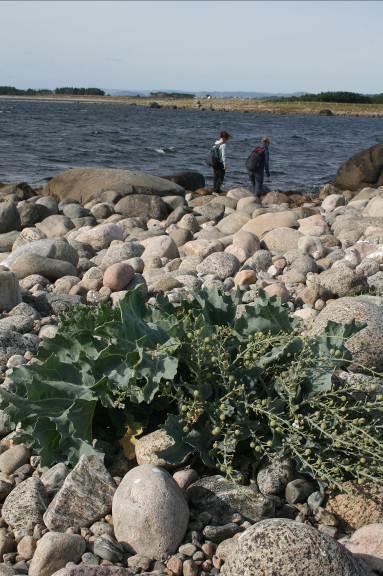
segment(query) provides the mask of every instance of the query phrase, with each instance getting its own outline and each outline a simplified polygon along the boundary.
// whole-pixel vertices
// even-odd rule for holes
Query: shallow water
[[[247,182],[247,177],[244,163],[248,154],[262,135],[267,135],[272,139],[271,162],[272,187],[282,190],[296,190],[310,192],[333,177],[340,164],[357,151],[383,141],[383,118],[307,116],[188,110],[152,109],[121,104],[0,100],[0,182],[26,181],[33,185],[42,182],[63,170],[77,166],[97,166],[136,169],[159,175],[167,174],[183,169],[195,169],[203,172],[211,183],[210,170],[205,161],[210,147],[220,130],[226,129],[234,136],[228,145],[228,167],[226,186]]]

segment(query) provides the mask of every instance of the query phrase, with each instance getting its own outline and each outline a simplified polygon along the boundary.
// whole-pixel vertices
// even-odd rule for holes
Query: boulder
[[[299,232],[305,235],[312,236],[321,236],[329,232],[329,228],[326,222],[322,216],[317,214],[298,220],[299,228]]]
[[[265,247],[272,252],[279,253],[281,254],[290,250],[297,249],[299,240],[302,236],[300,232],[291,228],[285,227],[276,228],[268,232],[263,236],[262,240]]]
[[[62,486],[50,504],[44,516],[44,522],[49,530],[63,532],[70,527],[83,527],[88,526],[111,511],[112,500],[115,489],[114,481],[104,466],[100,458],[93,456],[82,456],[73,470],[66,478]]]
[[[182,464],[182,460],[174,465],[167,461],[160,453],[174,445],[174,440],[163,430],[160,429],[139,438],[135,443],[135,452],[137,463],[140,465],[149,464],[162,467],[168,469],[173,469],[178,467]]]
[[[318,334],[324,330],[328,322],[332,321],[340,323],[348,323],[354,320],[366,326],[348,340],[346,346],[353,354],[354,361],[363,366],[379,371],[383,370],[383,352],[381,344],[383,337],[383,309],[379,298],[360,296],[358,297],[347,297],[332,301],[321,311],[315,320],[312,329],[312,334]]]
[[[44,486],[39,478],[31,477],[18,484],[6,498],[2,508],[2,516],[8,525],[24,534],[31,534],[35,525],[43,523],[43,516],[48,504],[48,497]]]
[[[64,237],[70,230],[74,228],[74,225],[71,219],[66,216],[62,215],[51,215],[46,218],[42,221],[36,224],[36,228],[45,234],[47,238],[57,238]]]
[[[93,228],[81,231],[76,237],[76,241],[84,244],[88,244],[96,251],[102,250],[108,248],[113,240],[123,240],[124,238],[122,228],[116,224],[112,223],[101,224]]]
[[[203,175],[197,171],[191,170],[184,170],[169,176],[160,176],[164,179],[174,183],[189,191],[194,191],[200,188],[205,188],[205,179]]]
[[[75,266],[77,265],[79,258],[77,251],[64,239],[42,239],[28,243],[18,248],[11,253],[4,262],[6,266],[11,267],[13,262],[20,256],[33,253],[45,258],[50,258],[65,261]]]
[[[134,276],[134,270],[128,263],[124,262],[119,262],[108,267],[105,272],[103,278],[103,285],[109,288],[114,292],[124,290],[129,284],[132,280]]]
[[[353,554],[363,561],[367,563],[371,570],[378,574],[383,572],[383,523],[371,523],[356,530],[349,539],[345,538],[341,540],[341,543]]]
[[[38,274],[50,280],[54,281],[64,276],[77,276],[77,269],[71,264],[62,260],[44,257],[34,253],[27,253],[19,256],[11,265],[11,269],[19,280],[34,274]]]
[[[197,272],[203,275],[214,274],[218,278],[222,280],[234,276],[239,269],[240,263],[234,255],[226,252],[217,252],[212,254],[211,254],[204,259],[202,263],[197,266]]]
[[[75,565],[64,568],[51,575],[54,576],[135,576],[137,572],[136,570],[132,570],[118,566],[95,566],[87,564],[82,564],[78,565]],[[0,576],[2,576],[1,572]]]
[[[81,536],[74,534],[66,534],[55,532],[48,532],[38,541],[36,550],[30,565],[28,575],[31,576],[50,576],[58,570],[65,567],[68,562],[78,562],[86,549],[86,545],[85,541]]]
[[[217,252],[221,252],[224,250],[224,246],[220,241],[216,240],[199,239],[187,242],[183,245],[180,251],[182,251],[182,255],[193,257],[197,257],[198,256],[204,258],[213,253]]]
[[[161,258],[164,257],[171,259],[178,258],[179,254],[178,249],[174,241],[169,236],[165,235],[160,235],[162,236],[157,236],[146,241],[145,249],[142,255],[142,259],[144,260],[149,257],[157,256]]]
[[[19,284],[17,279],[14,273],[0,268],[0,312],[11,310],[15,306],[21,302],[21,296]]]
[[[383,185],[383,144],[377,144],[356,154],[341,165],[336,174],[335,183],[336,187],[342,189],[355,191],[367,186],[377,187]]]
[[[132,194],[121,198],[115,207],[115,211],[127,217],[135,217],[139,216],[145,218],[146,221],[152,218],[159,220],[163,220],[167,217],[168,211],[167,205],[162,201],[160,197],[153,195],[146,195]]]
[[[217,228],[219,231],[226,235],[233,234],[237,232],[242,228],[249,222],[249,218],[247,215],[240,212],[234,212],[224,218],[218,223]],[[251,232],[253,230],[248,230]]]
[[[272,519],[260,522],[247,529],[238,539],[235,547],[231,548],[221,573],[224,576],[270,576],[274,575],[283,576],[367,576],[365,569],[345,548],[330,537],[318,531],[309,525],[285,519]]]
[[[42,221],[47,217],[51,215],[49,210],[44,206],[40,204],[29,202],[24,202],[17,207],[20,216],[21,226],[22,228],[29,227],[33,227],[37,223]]]
[[[0,202],[0,234],[12,231],[21,229],[21,223],[19,213],[16,206],[13,202]]]
[[[316,283],[330,294],[339,298],[358,295],[367,289],[367,282],[365,277],[357,274],[343,262],[329,269],[324,271],[316,277]]]
[[[294,228],[298,226],[298,222],[296,214],[289,210],[288,211],[270,212],[257,216],[246,223],[241,229],[245,231],[250,232],[259,237],[260,237],[266,233],[277,228]]]
[[[161,196],[174,195],[184,195],[184,189],[180,186],[167,180],[136,171],[105,168],[77,168],[65,171],[52,178],[44,188],[42,194],[46,196],[51,196],[60,201],[69,198],[76,200],[84,204],[106,191],[114,191],[124,196],[130,194],[145,194]]]
[[[5,232],[7,233],[0,234],[0,253],[12,252],[13,245],[19,236],[20,234],[19,232],[15,230],[16,231]]]
[[[137,466],[127,473],[118,487],[113,499],[113,517],[115,534],[118,541],[129,545],[136,553],[141,554],[150,558],[161,559],[164,554],[168,555],[174,553],[183,540],[189,522],[189,508],[183,492],[171,476],[163,469],[148,464],[141,466]]]
[[[381,196],[376,196],[370,200],[365,208],[363,212],[363,216],[381,218],[383,218],[383,197]],[[383,168],[383,162],[382,164],[382,170]]]
[[[325,510],[335,515],[340,524],[341,529],[348,531],[353,531],[372,523],[383,523],[383,490],[381,485],[370,483],[359,485],[355,483],[348,482],[343,485],[344,491],[330,496]]]
[[[200,512],[208,512],[211,516],[210,523],[214,525],[222,525],[231,522],[233,514],[239,513],[251,522],[257,522],[266,517],[270,516],[274,511],[274,503],[260,494],[254,485],[247,486],[239,485],[232,481],[226,479],[220,475],[203,477],[188,488],[187,493],[190,502],[193,508]]]

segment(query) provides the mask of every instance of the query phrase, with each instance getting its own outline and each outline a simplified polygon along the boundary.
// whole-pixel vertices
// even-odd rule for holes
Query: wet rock
[[[118,541],[123,542],[132,547],[135,552],[151,558],[160,559],[163,554],[173,554],[181,542],[187,529],[189,517],[189,510],[184,494],[170,475],[164,470],[148,464],[137,467],[128,472],[118,487],[113,500],[113,515],[115,534]]]
[[[251,527],[240,536],[235,547],[229,553],[222,571],[222,576],[267,576],[272,573],[281,576],[306,576],[310,574],[321,576],[339,575],[346,576],[366,576],[364,569],[359,563],[346,549],[331,538],[321,533],[308,525],[284,519],[273,519],[260,522]]]
[[[115,483],[98,457],[94,456],[82,456],[73,470],[66,478],[63,485],[49,506],[44,516],[44,522],[50,530],[59,531],[64,531],[71,526],[78,527],[88,526],[110,512],[115,487]]]
[[[85,551],[86,547],[85,541],[81,536],[74,534],[52,532],[48,532],[38,542],[36,550],[29,568],[29,576],[50,576],[60,569],[65,567],[68,562],[78,562]]]

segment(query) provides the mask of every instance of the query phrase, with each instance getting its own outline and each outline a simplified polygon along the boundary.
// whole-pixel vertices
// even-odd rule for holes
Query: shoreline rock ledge
[[[98,197],[104,192],[113,191],[122,197],[131,194],[166,196],[176,195],[183,196],[185,192],[183,187],[167,179],[137,171],[108,168],[75,168],[60,173],[49,181],[42,191],[43,196],[50,196],[59,201],[70,199],[84,204]]]

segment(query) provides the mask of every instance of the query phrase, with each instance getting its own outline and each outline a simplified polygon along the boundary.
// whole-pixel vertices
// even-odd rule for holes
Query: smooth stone
[[[154,559],[160,559],[165,554],[170,554],[174,553],[184,537],[189,519],[189,508],[183,492],[172,478],[164,469],[147,464],[142,466],[138,466],[127,473],[117,488],[113,501],[113,515],[115,535],[118,541],[128,544],[135,552]]]
[[[68,561],[78,562],[86,549],[86,541],[80,536],[75,534],[52,532],[48,532],[38,541],[36,551],[31,562],[29,570],[29,576],[50,576],[60,569],[65,567]]]

